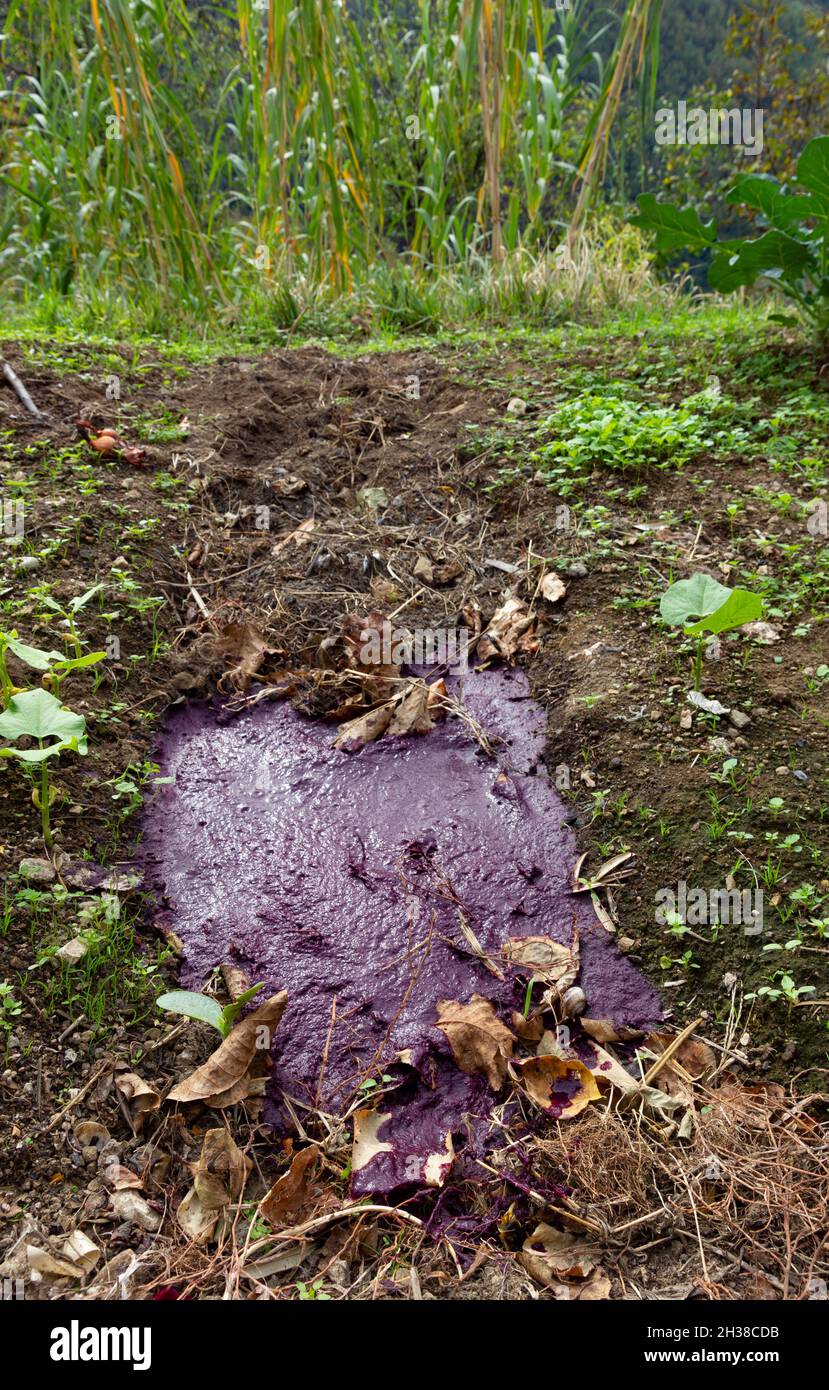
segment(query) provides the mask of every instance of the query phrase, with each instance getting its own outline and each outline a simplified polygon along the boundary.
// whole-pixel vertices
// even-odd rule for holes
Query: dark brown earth
[[[636,873],[611,893],[622,946],[662,989],[676,1029],[701,1015],[703,1035],[720,1043],[729,1017],[736,1028],[739,1076],[825,1090],[809,1069],[825,1067],[827,1006],[734,1005],[779,965],[759,960],[757,943],[734,931],[693,943],[694,969],[662,969],[659,958],[686,950],[653,921],[655,893],[679,881],[723,884],[736,859],[733,841],[710,835],[712,773],[729,753],[745,761],[745,793],[718,786],[727,814],[752,803],[739,823],[767,854],[764,832],[799,832],[804,853],[784,863],[778,892],[808,879],[827,891],[827,719],[802,674],[829,661],[826,625],[813,624],[783,665],[775,660],[790,644],[731,644],[717,672],[716,695],[751,715],[744,730],[716,729],[695,713],[690,729],[679,726],[688,676],[676,645],[652,619],[664,584],[700,569],[720,575],[736,548],[722,499],[771,476],[757,460],[700,461],[682,474],[653,473],[644,496],[613,498],[601,533],[580,524],[560,531],[561,499],[532,478],[489,493],[497,463],[474,456],[468,426],[502,425],[509,397],[530,393],[536,412],[556,403],[558,362],[444,349],[341,359],[318,347],[192,366],[126,350],[71,349],[72,368],[42,365],[8,342],[3,351],[49,419],[33,424],[9,392],[0,392],[3,484],[26,483],[26,541],[43,554],[25,575],[4,545],[1,618],[31,644],[55,644],[31,586],[44,583],[63,601],[102,581],[102,595],[81,613],[80,629],[91,650],[117,637],[121,655],[104,663],[97,683],[83,672],[67,681],[64,698],[89,721],[90,754],[60,761],[55,821],[64,853],[111,866],[130,860],[137,797],[114,787],[126,772],[150,795],[153,739],[165,710],[190,695],[210,695],[226,666],[212,636],[230,621],[253,624],[272,647],[269,670],[311,667],[347,612],[401,611],[412,627],[454,626],[472,603],[489,619],[509,587],[537,607],[540,651],[524,660],[534,696],[548,709],[550,772],[572,799],[572,815],[591,868],[623,848],[634,851]],[[152,927],[152,905],[129,896],[124,939],[79,986],[43,955],[76,933],[81,894],[61,904],[20,901],[19,861],[43,853],[34,810],[16,765],[0,763],[0,846],[8,906],[0,938],[0,980],[11,981],[24,1010],[13,1022],[0,1087],[0,1249],[11,1244],[25,1214],[54,1235],[76,1224],[106,1233],[111,1253],[128,1248],[129,1229],[111,1230],[88,1150],[72,1133],[79,1117],[99,1116],[128,1151],[141,1153],[105,1064],[117,1056],[163,1089],[213,1046],[207,1029],[158,1023],[153,994],[175,980],[175,959]],[[148,449],[144,467],[101,462],[77,436],[76,418],[116,425],[126,441]],[[765,501],[748,503],[741,559],[785,567],[785,555],[751,544],[774,516]],[[826,998],[825,946],[819,940],[797,955],[797,980]],[[552,607],[535,595],[541,562],[567,582],[564,601]],[[200,1137],[181,1121],[169,1141],[180,1158]],[[658,1277],[666,1288],[685,1288],[674,1253]],[[131,973],[136,960],[157,966],[159,986]],[[577,359],[586,372],[607,370],[597,349]],[[597,469],[590,501],[601,501],[610,480]],[[422,556],[432,564],[432,583],[414,575]],[[120,406],[105,394],[111,376],[120,378]],[[280,1154],[265,1157],[265,1177],[276,1175]],[[705,492],[690,486],[691,475],[715,480]],[[509,1296],[528,1296],[523,1273]],[[792,527],[775,520],[782,546]],[[74,1098],[67,1118],[46,1126]]]

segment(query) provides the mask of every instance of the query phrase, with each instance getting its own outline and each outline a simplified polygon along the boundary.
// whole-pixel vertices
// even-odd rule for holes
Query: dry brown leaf
[[[207,1060],[168,1094],[167,1100],[186,1103],[200,1101],[217,1108],[224,1108],[251,1094],[247,1073],[256,1054],[261,1036],[260,1029],[266,1029],[269,1037],[275,1029],[284,1010],[288,995],[283,991],[266,1000],[256,1009],[236,1024],[228,1037]]]
[[[352,1172],[357,1172],[368,1164],[373,1158],[382,1153],[392,1152],[393,1146],[378,1139],[379,1131],[391,1116],[368,1108],[361,1108],[354,1113],[354,1126],[352,1150]]]
[[[220,1209],[208,1206],[201,1200],[195,1186],[190,1187],[179,1205],[176,1214],[176,1222],[184,1233],[196,1244],[203,1244],[211,1239],[220,1216]]]
[[[311,1172],[319,1157],[318,1148],[310,1146],[295,1153],[289,1170],[276,1181],[262,1201],[260,1208],[262,1218],[274,1229],[284,1225],[287,1217],[300,1211],[311,1202],[313,1191],[310,1181]]]
[[[271,554],[275,556],[279,555],[286,547],[292,543],[299,545],[309,541],[311,537],[310,533],[315,529],[315,521],[312,517],[304,521],[294,530],[280,540],[273,548]]]
[[[575,1059],[564,1059],[554,1055],[540,1055],[515,1064],[515,1072],[531,1099],[552,1118],[565,1120],[572,1119],[593,1101],[600,1098],[600,1091],[590,1070],[581,1062]]]
[[[476,655],[483,661],[499,658],[512,663],[519,653],[532,654],[539,649],[540,643],[534,635],[535,616],[529,612],[526,602],[510,596],[496,612],[486,630],[477,643]]]
[[[360,715],[341,725],[334,743],[335,748],[348,752],[354,752],[383,736],[389,728],[394,712],[394,703],[390,701],[377,708]]]
[[[439,700],[446,692],[445,682],[439,681],[434,687],[418,681],[405,689],[399,702],[387,731],[388,736],[422,734],[429,732],[443,715]]]
[[[368,678],[364,683],[364,692],[369,699],[376,701],[385,701],[395,693],[397,681],[400,675],[399,653],[395,649],[398,645],[395,628],[391,621],[381,612],[374,611],[365,616],[350,613],[343,618],[341,629],[342,640],[345,651],[347,668],[359,672]]]
[[[193,1167],[194,1186],[203,1205],[220,1207],[240,1199],[252,1165],[226,1129],[217,1128],[206,1132],[200,1157]]]
[[[145,1082],[138,1074],[130,1072],[118,1075],[115,1079],[115,1085],[126,1103],[132,1125],[135,1133],[139,1134],[148,1115],[157,1110],[161,1103],[160,1093],[152,1086]]]
[[[460,1070],[469,1075],[484,1074],[491,1088],[496,1091],[503,1087],[516,1038],[499,1018],[492,1003],[482,996],[475,994],[466,1005],[455,1001],[443,1001],[438,1004],[438,1026],[448,1038],[454,1059]]]
[[[579,940],[576,932],[572,947],[567,947],[546,936],[532,936],[508,939],[503,948],[503,955],[510,964],[531,972],[536,978],[548,984],[557,986],[558,992],[562,993],[572,985],[579,973]]]
[[[552,604],[557,602],[565,596],[567,591],[566,586],[559,576],[552,571],[544,576],[539,587],[540,592],[544,599]]]
[[[222,660],[230,663],[218,682],[220,688],[226,690],[229,686],[238,691],[246,690],[253,677],[258,674],[266,657],[275,653],[277,649],[271,646],[257,628],[248,622],[227,623],[219,632],[216,641],[217,651]]]
[[[544,1285],[569,1280],[578,1281],[587,1280],[596,1268],[597,1251],[585,1243],[582,1239],[567,1232],[557,1230],[542,1221],[524,1242],[519,1260],[532,1276]]]

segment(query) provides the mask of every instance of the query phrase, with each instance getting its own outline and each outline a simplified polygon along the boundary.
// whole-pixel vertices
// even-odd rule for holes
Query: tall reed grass
[[[579,162],[584,176],[579,213],[596,185],[622,82],[640,64],[658,0],[631,0],[607,74],[596,57],[582,0],[563,10],[531,0],[365,0],[352,10],[347,0],[233,0],[225,7],[199,7],[181,0],[10,0],[0,44],[3,202],[0,214],[0,288],[7,295],[95,296],[110,289],[195,313],[207,303],[226,310],[264,292],[276,314],[290,316],[292,281],[344,295],[368,279],[385,284],[389,310],[416,321],[430,317],[424,281],[480,268],[536,263],[563,239]]]

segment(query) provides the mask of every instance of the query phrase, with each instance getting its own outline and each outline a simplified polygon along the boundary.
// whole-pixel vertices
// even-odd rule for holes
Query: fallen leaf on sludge
[[[424,734],[430,731],[443,716],[440,700],[446,693],[445,683],[441,680],[432,685],[420,681],[405,689],[396,709],[387,731],[389,736],[397,735]]]
[[[311,1173],[319,1157],[319,1151],[313,1145],[295,1152],[289,1170],[275,1182],[260,1204],[261,1217],[272,1227],[277,1228],[285,1224],[286,1218],[297,1213],[309,1204],[312,1198]]]
[[[446,1035],[451,1047],[454,1059],[460,1070],[469,1075],[484,1074],[492,1090],[498,1091],[504,1084],[515,1041],[514,1036],[498,1016],[492,1002],[475,993],[466,1005],[455,1001],[443,1001],[438,1004],[438,1026]]]
[[[556,987],[561,994],[574,983],[579,971],[579,937],[575,933],[572,947],[567,947],[546,936],[531,936],[520,938],[509,938],[503,948],[503,955],[509,963],[530,972],[540,981]]]
[[[534,634],[535,618],[529,611],[526,602],[511,596],[497,611],[478,642],[476,656],[484,661],[499,658],[512,663],[520,653],[531,654],[539,649],[540,643]]]
[[[579,1020],[582,1030],[598,1043],[629,1041],[643,1036],[642,1030],[616,1025],[609,1019],[595,1019],[582,1016]]]
[[[227,689],[229,685],[238,691],[246,690],[251,681],[259,672],[266,657],[275,653],[277,649],[271,646],[256,627],[246,621],[226,624],[218,634],[216,640],[217,651],[223,662],[230,663],[218,682],[220,689]]]
[[[593,1101],[600,1098],[600,1091],[590,1070],[576,1059],[563,1059],[554,1055],[540,1055],[515,1064],[515,1073],[532,1100],[552,1118],[565,1120],[572,1119]]]
[[[140,1132],[148,1115],[157,1110],[161,1103],[160,1093],[152,1086],[145,1082],[138,1074],[130,1072],[116,1076],[115,1085],[125,1101],[132,1125],[136,1135]]]
[[[206,1061],[168,1094],[166,1099],[178,1102],[190,1102],[201,1101],[210,1106],[221,1108],[236,1103],[251,1093],[247,1073],[258,1050],[266,1050],[287,1003],[287,993],[283,991],[266,1000],[256,1009],[236,1024],[228,1037]],[[266,1041],[263,1049],[263,1037]]]
[[[354,1113],[354,1125],[352,1151],[352,1172],[356,1172],[363,1168],[374,1158],[383,1153],[392,1152],[392,1145],[379,1139],[379,1131],[391,1116],[368,1108],[361,1108]]]
[[[357,716],[341,725],[334,743],[335,748],[348,752],[354,752],[383,736],[390,725],[394,711],[394,702],[387,702],[378,708]]]

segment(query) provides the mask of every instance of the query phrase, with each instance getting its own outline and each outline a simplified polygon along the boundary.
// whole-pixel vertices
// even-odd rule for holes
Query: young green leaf
[[[0,757],[17,757],[21,761],[35,763],[69,748],[84,755],[87,751],[86,726],[84,716],[74,713],[43,688],[20,693],[11,699],[7,708],[0,716],[0,737],[10,740],[26,737],[41,740],[53,738],[58,740],[44,748],[25,750],[10,748],[0,748]]]
[[[761,619],[763,612],[763,605],[760,596],[748,590],[737,588],[732,591],[722,606],[685,630],[688,635],[698,635],[704,631],[717,634],[735,629],[749,622]]]
[[[696,572],[690,579],[677,581],[667,589],[660,599],[660,613],[664,621],[676,626],[686,624],[691,617],[704,617],[714,612],[724,604],[731,594],[731,589],[705,574]]]
[[[231,1029],[224,1016],[224,1011],[214,998],[195,991],[172,991],[159,996],[156,1002],[159,1008],[183,1015],[209,1024],[217,1030],[224,1039]]]

